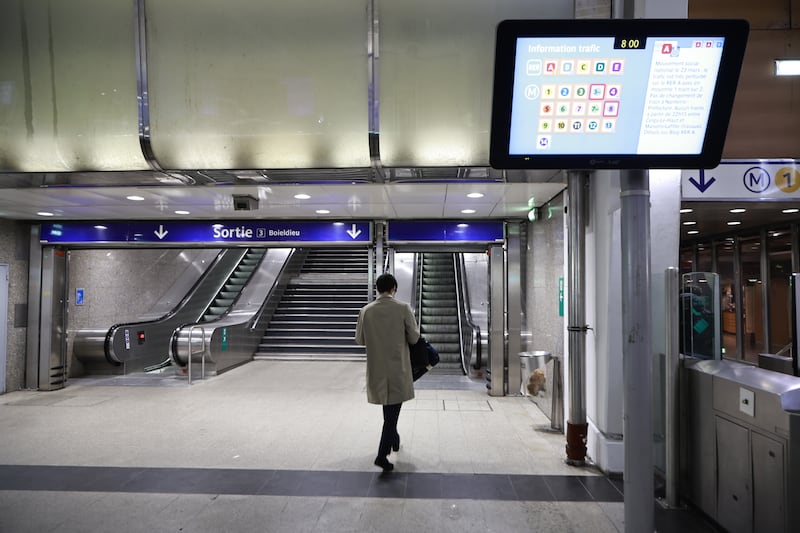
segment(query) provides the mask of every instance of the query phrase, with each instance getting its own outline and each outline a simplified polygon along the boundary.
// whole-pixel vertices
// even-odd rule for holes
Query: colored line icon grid
[[[526,65],[526,73],[530,76],[541,76],[544,82],[538,88],[539,111],[537,147],[540,151],[551,148],[552,139],[551,134],[586,133],[616,133],[622,93],[622,84],[613,83],[613,76],[624,74],[625,66],[623,59],[530,59]],[[547,82],[547,76],[569,76],[569,81],[575,81],[579,83],[557,83],[555,78],[551,84]],[[608,76],[602,80],[609,83],[599,83],[594,81],[596,76]]]

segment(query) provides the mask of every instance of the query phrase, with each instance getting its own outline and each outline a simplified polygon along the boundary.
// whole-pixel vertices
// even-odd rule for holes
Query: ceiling
[[[800,202],[690,202],[684,201],[682,205],[682,211],[691,208],[691,212],[681,213],[680,239],[682,243],[693,242],[706,242],[734,235],[757,234],[762,227],[771,230],[778,230],[793,224],[800,223],[800,212],[790,213],[782,213],[786,209],[800,209]],[[731,210],[746,209],[740,213],[731,213]],[[729,225],[728,222],[741,222],[736,225]],[[689,234],[688,231],[697,231],[697,234]],[[692,222],[696,224],[687,224]]]
[[[349,171],[299,171],[191,172],[174,173],[152,172],[44,174],[0,174],[0,218],[28,221],[67,220],[153,220],[291,219],[523,219],[533,207],[541,207],[566,189],[565,176],[562,171],[540,171],[499,176],[479,169],[422,170],[410,169],[406,172],[390,172],[392,181],[377,183],[370,177]],[[681,207],[693,210],[680,215],[681,243],[704,242],[736,234],[756,233],[762,228],[778,229],[800,221],[800,213],[782,213],[787,208],[800,208],[800,202],[707,202],[685,201]],[[258,200],[257,207],[250,210],[234,210],[234,195],[249,196]],[[484,194],[479,198],[467,197],[471,193]],[[742,213],[730,213],[737,208],[747,209]],[[307,199],[294,198],[301,193],[308,195]],[[730,226],[729,221],[740,221],[740,225]],[[464,213],[469,208],[475,213]]]
[[[426,219],[492,219],[525,218],[532,207],[541,207],[566,188],[561,171],[547,171],[523,178],[535,181],[514,183],[486,179],[487,174],[474,173],[479,179],[413,181],[415,176],[384,183],[366,183],[361,181],[327,180],[320,178],[300,183],[296,179],[273,183],[265,174],[248,174],[229,180],[213,179],[209,173],[182,174],[146,173],[112,175],[102,173],[69,175],[67,184],[48,176],[0,176],[0,218],[31,221],[63,220],[232,219]],[[250,196],[258,200],[258,206],[250,210],[234,210],[234,195]],[[307,199],[296,199],[298,193],[309,195]],[[483,194],[478,198],[467,197],[471,193]]]

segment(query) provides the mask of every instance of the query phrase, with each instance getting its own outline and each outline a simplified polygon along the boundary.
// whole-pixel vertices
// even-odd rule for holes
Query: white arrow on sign
[[[358,229],[357,228],[356,224],[352,224],[351,229],[347,230],[346,233],[351,236],[352,240],[358,237],[362,231]]]
[[[158,231],[154,231],[154,233],[159,239],[163,239],[168,233],[168,231],[164,230],[163,225],[159,225]]]

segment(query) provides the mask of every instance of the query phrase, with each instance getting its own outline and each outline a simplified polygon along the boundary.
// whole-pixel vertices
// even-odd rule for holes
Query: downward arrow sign
[[[356,224],[352,224],[351,229],[347,230],[346,233],[351,236],[352,240],[358,237],[362,231],[358,229],[357,228]]]
[[[706,182],[705,175],[705,171],[702,169],[700,169],[699,182],[692,177],[689,178],[689,181],[703,194],[716,180],[713,176]]]
[[[159,225],[158,231],[154,231],[154,233],[159,239],[163,239],[168,233],[168,231],[164,230],[163,225]]]

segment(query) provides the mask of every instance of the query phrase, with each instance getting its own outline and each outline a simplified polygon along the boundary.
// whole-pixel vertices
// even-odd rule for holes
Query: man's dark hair
[[[379,276],[376,281],[376,288],[379,293],[388,293],[393,289],[397,289],[397,282],[394,276],[390,274],[386,273]]]

